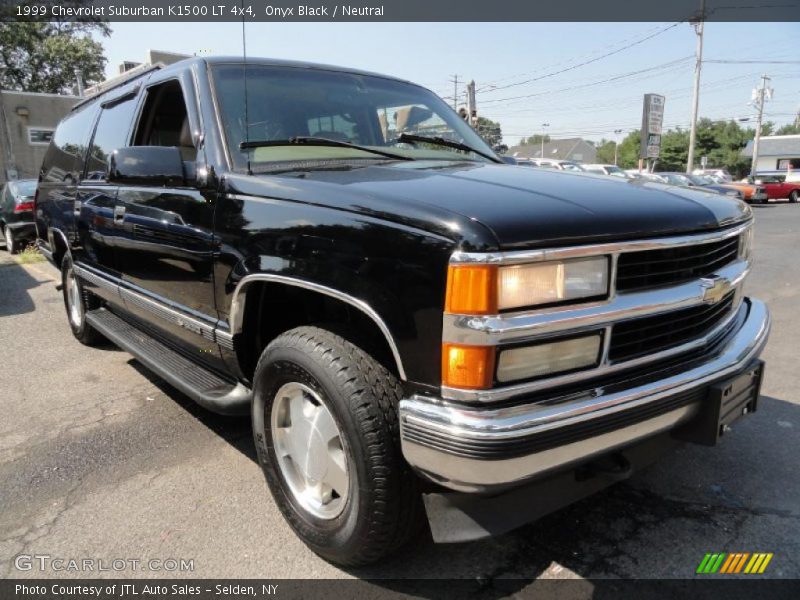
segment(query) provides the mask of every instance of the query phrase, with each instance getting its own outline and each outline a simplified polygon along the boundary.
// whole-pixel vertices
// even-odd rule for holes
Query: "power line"
[[[800,64],[800,60],[704,60],[703,63],[728,64]]]
[[[489,90],[483,93],[492,93],[501,90],[524,85],[571,71],[576,69],[596,62],[624,51],[651,39],[679,25],[682,22],[676,22],[648,36],[615,50],[582,62],[572,66],[519,82],[512,83],[501,86],[494,86]]]
[[[599,85],[611,82],[641,74],[672,67],[685,62],[694,57],[692,56],[685,57],[643,69],[625,73],[605,79],[585,84],[580,84],[556,90],[549,90],[525,95],[496,99],[482,100],[482,104],[492,103],[523,99],[578,89]]]
[[[548,66],[543,66],[530,72],[511,75],[490,81],[482,85],[477,91],[484,91],[493,88],[497,88],[494,84],[519,77],[534,75],[548,69],[568,64],[576,60],[582,60],[586,57],[593,57],[597,51],[603,51],[607,48],[612,48],[625,43],[638,37],[642,33],[647,34],[659,28],[654,27],[645,31],[599,47],[584,54],[579,55],[575,57],[571,57]]]

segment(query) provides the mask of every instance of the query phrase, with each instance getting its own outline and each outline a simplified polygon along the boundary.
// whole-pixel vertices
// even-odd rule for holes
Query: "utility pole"
[[[540,158],[544,158],[544,150],[545,136],[545,132],[546,128],[551,124],[547,123],[543,123],[542,126],[541,145],[541,149]]]
[[[701,69],[702,63],[703,40],[705,9],[705,0],[701,0],[700,17],[694,24],[695,30],[697,37],[696,59],[694,79],[691,122],[689,146],[686,172],[691,173],[693,169],[695,148],[697,120],[698,114]]]
[[[472,79],[467,85],[467,109],[469,118],[469,122],[473,127],[477,127],[477,115],[476,96],[475,83]]]
[[[454,90],[453,101],[453,105],[454,111],[458,109],[457,103],[458,105],[458,78],[459,76],[457,74],[453,76]]]
[[[76,78],[77,88],[77,94],[80,98],[84,96],[84,85],[82,72],[80,68],[77,67],[73,70]]]
[[[616,166],[618,163],[618,136],[624,131],[621,129],[617,129],[613,131],[615,136],[614,143],[615,143],[614,150],[614,165]]]
[[[758,154],[762,127],[763,110],[766,100],[771,100],[773,90],[767,87],[767,82],[771,80],[766,74],[761,77],[761,87],[754,90],[753,97],[755,105],[758,110],[755,138],[754,138],[752,159],[750,176],[754,177],[757,169]]]

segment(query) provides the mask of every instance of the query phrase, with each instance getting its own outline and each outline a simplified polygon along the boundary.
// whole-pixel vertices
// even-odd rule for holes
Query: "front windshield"
[[[403,134],[440,138],[464,144],[493,157],[493,152],[471,127],[434,93],[415,85],[381,77],[318,69],[248,64],[246,69],[248,106],[245,114],[245,70],[243,64],[225,64],[212,67],[213,80],[229,152],[237,167],[245,168],[249,156],[252,165],[282,161],[387,159],[355,148],[306,145],[272,146],[241,150],[239,142],[282,141],[298,136],[310,136],[375,148],[416,159],[462,161],[466,160],[487,161],[475,153],[423,142],[401,142],[397,139]]]

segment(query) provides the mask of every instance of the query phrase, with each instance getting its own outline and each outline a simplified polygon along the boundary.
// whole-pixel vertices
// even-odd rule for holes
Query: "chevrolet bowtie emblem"
[[[701,279],[701,286],[703,289],[702,299],[704,303],[711,304],[716,304],[725,297],[732,288],[730,280],[726,278],[717,276]]]

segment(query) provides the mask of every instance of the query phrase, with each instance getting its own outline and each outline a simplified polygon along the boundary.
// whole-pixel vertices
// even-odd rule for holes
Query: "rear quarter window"
[[[96,103],[92,103],[68,115],[58,126],[49,147],[42,166],[42,180],[49,182],[77,182],[82,167],[98,108]]]
[[[114,104],[108,107],[103,107],[99,117],[89,153],[89,157],[87,162],[86,177],[92,180],[105,180],[109,157],[114,150],[128,145],[130,135],[131,125],[135,115],[137,103],[135,95],[123,101]]]

